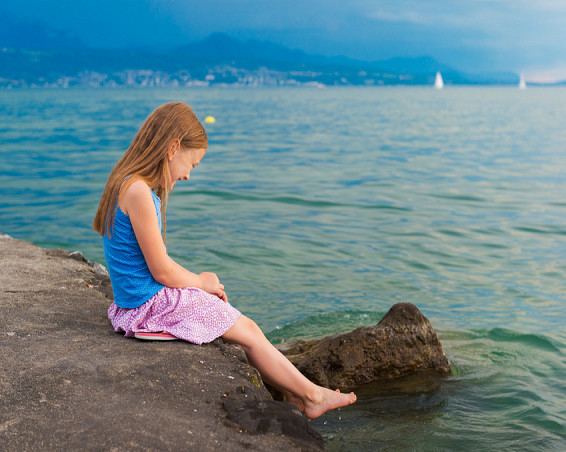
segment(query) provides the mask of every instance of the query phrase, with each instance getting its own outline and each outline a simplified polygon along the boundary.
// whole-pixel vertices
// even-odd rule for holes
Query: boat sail
[[[439,90],[443,88],[444,87],[444,83],[440,72],[437,72],[436,75],[434,86],[434,88]]]
[[[526,89],[526,82],[524,77],[522,73],[520,74],[519,89]]]

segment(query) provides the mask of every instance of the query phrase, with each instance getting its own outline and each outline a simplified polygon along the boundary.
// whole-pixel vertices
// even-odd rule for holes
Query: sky
[[[341,55],[371,61],[400,57],[430,56],[442,63],[464,71],[500,71],[523,72],[528,80],[540,82],[566,79],[566,9],[566,0],[196,0],[99,0],[95,1],[59,0],[52,2],[37,0],[19,0],[0,7],[0,13],[8,13],[21,20],[43,22],[55,28],[77,34],[88,46],[102,48],[147,47],[158,49],[170,48],[201,40],[214,32],[222,32],[241,40],[256,39],[268,40],[289,47],[329,56]]]

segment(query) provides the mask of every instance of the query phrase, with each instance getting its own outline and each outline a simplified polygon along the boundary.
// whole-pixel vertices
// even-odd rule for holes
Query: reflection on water
[[[329,451],[356,450],[563,450],[566,443],[565,409],[556,401],[565,399],[566,384],[563,380],[565,343],[540,336],[525,335],[509,330],[494,329],[441,334],[441,340],[452,363],[452,376],[443,377],[430,372],[389,381],[376,382],[357,388],[358,402],[354,405],[328,414],[323,418],[313,421],[313,425],[324,435]]]
[[[432,374],[424,373],[420,375],[388,381],[370,383],[356,389],[358,400],[354,406],[338,410],[328,414],[324,418],[313,421],[314,427],[326,437],[328,450],[372,450],[389,449],[393,444],[400,449],[419,448],[423,446],[422,437],[433,433],[434,421],[444,413],[447,387],[442,384],[448,381]]]

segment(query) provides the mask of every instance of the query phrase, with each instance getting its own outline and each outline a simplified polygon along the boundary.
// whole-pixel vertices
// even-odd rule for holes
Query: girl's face
[[[187,149],[179,147],[177,150],[169,154],[169,168],[172,184],[169,190],[172,190],[178,180],[188,180],[192,169],[197,166],[203,157],[206,151],[206,148],[198,149]]]

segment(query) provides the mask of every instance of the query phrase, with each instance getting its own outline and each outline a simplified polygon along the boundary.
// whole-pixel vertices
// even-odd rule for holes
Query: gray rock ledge
[[[125,338],[112,330],[106,314],[112,290],[103,270],[88,261],[79,253],[43,249],[0,233],[0,442],[2,450],[226,450],[315,451],[324,449],[322,438],[291,405],[273,401],[256,370],[249,365],[241,348],[224,344],[219,340],[207,345],[198,346],[183,342],[147,342]]]

